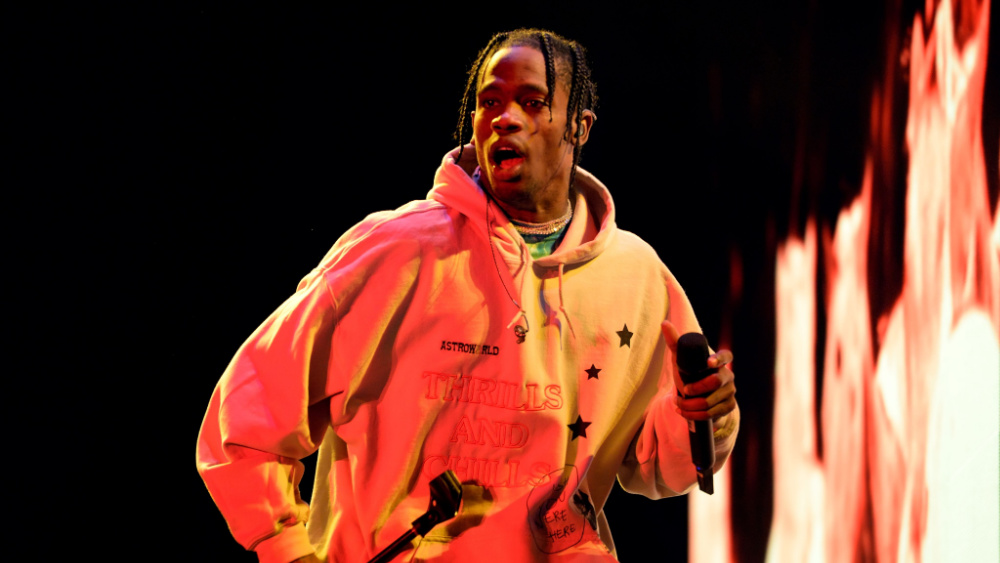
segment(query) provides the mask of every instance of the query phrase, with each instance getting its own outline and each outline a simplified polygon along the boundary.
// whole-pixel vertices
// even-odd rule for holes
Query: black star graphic
[[[573,433],[572,439],[575,440],[577,437],[582,436],[586,439],[586,428],[592,423],[583,421],[581,416],[578,415],[578,417],[575,423],[567,425]]]
[[[584,370],[588,375],[588,380],[593,379],[599,379],[598,375],[601,369],[596,367],[593,363],[590,369]]]
[[[633,333],[628,330],[627,324],[626,323],[621,331],[616,331],[621,340],[620,347],[628,345],[630,348],[630,340],[633,335]]]

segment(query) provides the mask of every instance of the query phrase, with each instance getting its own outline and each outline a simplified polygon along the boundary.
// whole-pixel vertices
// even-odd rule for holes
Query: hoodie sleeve
[[[619,482],[625,490],[655,499],[684,494],[697,484],[697,475],[691,459],[687,420],[675,412],[676,391],[674,373],[677,368],[673,353],[665,347],[662,371],[659,377],[659,389],[647,408],[641,425],[632,442],[618,474]],[[681,333],[702,332],[688,298],[671,273],[667,270],[668,318]],[[739,422],[739,408],[716,422],[715,441],[716,461],[712,472],[718,472],[725,463],[735,443]]]
[[[256,552],[262,562],[286,563],[315,551],[305,532],[310,509],[300,496],[298,486],[305,468],[299,460],[315,452],[328,431],[352,417],[345,397],[376,393],[383,380],[389,349],[381,344],[405,305],[406,296],[415,276],[413,245],[371,235],[360,226],[340,240],[321,265],[300,283],[297,291],[266,320],[241,347],[216,385],[198,438],[197,468],[236,540],[245,548]],[[375,291],[363,291],[382,273]]]
[[[315,452],[329,423],[326,365],[330,354],[331,334],[338,315],[321,275],[303,281],[299,290],[264,322],[237,352],[214,390],[198,439],[197,456],[198,470],[236,540],[246,549],[256,551],[263,562],[277,561],[283,563],[314,552],[304,530],[309,512],[297,489],[305,468],[299,460]]]

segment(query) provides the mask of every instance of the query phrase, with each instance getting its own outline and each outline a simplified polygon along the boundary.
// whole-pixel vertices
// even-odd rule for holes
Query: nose
[[[523,117],[516,106],[513,104],[508,104],[503,111],[492,120],[492,129],[498,133],[509,133],[519,131],[523,128]]]

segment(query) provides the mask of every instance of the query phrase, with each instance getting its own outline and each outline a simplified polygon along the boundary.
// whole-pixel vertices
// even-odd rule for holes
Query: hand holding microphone
[[[676,401],[677,413],[688,420],[693,462],[696,468],[700,489],[712,495],[712,472],[715,461],[712,423],[736,409],[734,375],[727,365],[732,361],[732,353],[723,349],[711,356],[703,334],[691,333],[680,336],[671,322],[664,321],[662,328],[667,344],[674,353],[679,369],[675,371],[675,384],[678,394]]]

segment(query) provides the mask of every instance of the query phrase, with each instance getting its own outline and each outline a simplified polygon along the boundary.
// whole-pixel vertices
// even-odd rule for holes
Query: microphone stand
[[[406,548],[415,537],[424,535],[440,522],[453,518],[457,513],[462,498],[462,487],[453,471],[449,469],[430,482],[430,504],[427,512],[412,522],[412,527],[372,559],[368,563],[387,563]]]

